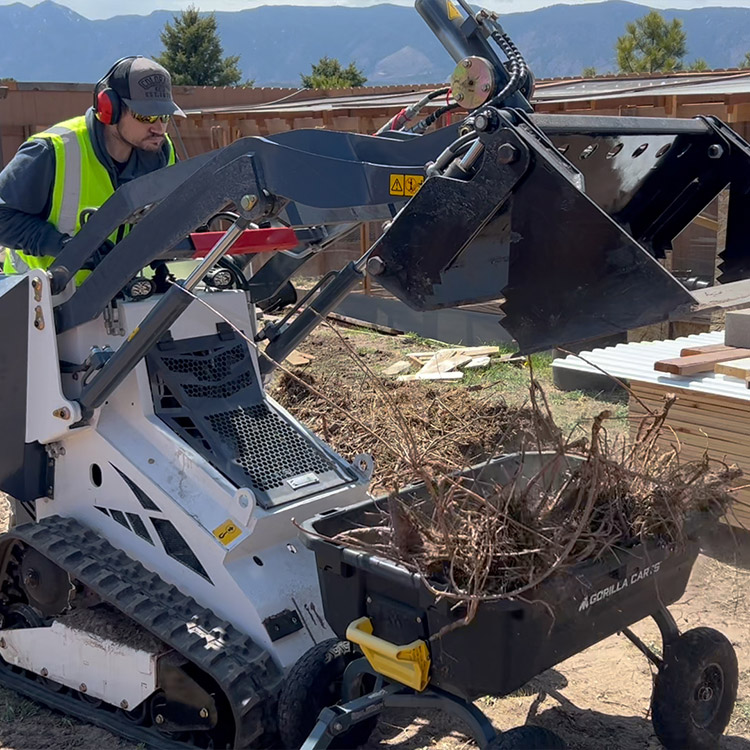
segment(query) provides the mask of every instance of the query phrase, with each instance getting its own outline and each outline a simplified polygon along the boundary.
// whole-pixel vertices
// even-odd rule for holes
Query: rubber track
[[[220,686],[232,708],[236,729],[233,747],[237,750],[266,746],[271,743],[276,732],[275,708],[282,681],[282,673],[269,654],[248,636],[145,568],[122,551],[115,548],[96,533],[74,519],[51,516],[36,523],[19,526],[0,536],[1,547],[17,540],[39,551],[111,605],[195,664]],[[175,743],[154,731],[137,727],[125,718],[117,722],[122,729],[113,728],[111,720],[106,722],[107,728],[127,736],[137,729],[138,738],[155,746],[175,747]],[[209,632],[217,628],[223,630],[225,641],[223,649],[208,649],[204,637],[187,629],[188,623],[194,623]],[[84,712],[74,711],[87,721],[103,723],[90,716],[91,709]],[[13,687],[29,694],[38,692],[38,683],[31,682],[35,690]],[[62,698],[60,693],[51,693],[50,698]],[[57,702],[31,695],[48,703]],[[6,676],[0,669],[0,681]],[[86,705],[72,699],[79,707]]]

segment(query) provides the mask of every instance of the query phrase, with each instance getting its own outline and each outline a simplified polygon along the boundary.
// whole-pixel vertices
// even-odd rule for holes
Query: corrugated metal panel
[[[718,76],[700,76],[676,79],[672,77],[639,79],[609,79],[601,81],[591,80],[539,87],[535,92],[534,100],[548,102],[562,102],[632,98],[651,95],[660,96],[705,96],[750,93],[750,73],[744,72]]]
[[[297,112],[333,111],[344,109],[387,108],[403,107],[416,101],[425,93],[437,87],[431,87],[424,89],[417,89],[412,92],[369,95],[353,95],[337,97],[325,97],[288,102],[281,101],[277,103],[259,104],[254,105],[213,108],[189,109],[183,110],[189,114],[244,113],[242,112],[290,114]],[[446,103],[444,97],[427,106],[439,107]]]
[[[541,82],[537,82],[533,98],[540,100],[547,100],[553,98],[592,96],[619,93],[641,93],[644,89],[661,88],[668,86],[682,86],[728,80],[737,76],[744,78],[749,74],[735,72],[730,75],[723,73],[714,75],[672,76],[635,78],[631,76],[614,77],[610,78]]]
[[[657,372],[653,368],[656,361],[680,356],[680,350],[687,346],[701,346],[724,343],[724,331],[691,335],[672,340],[623,344],[581,353],[580,357],[573,355],[553,361],[553,367],[590,374],[604,372],[616,378],[687,390],[750,401],[750,391],[742,380],[712,373],[683,377]]]

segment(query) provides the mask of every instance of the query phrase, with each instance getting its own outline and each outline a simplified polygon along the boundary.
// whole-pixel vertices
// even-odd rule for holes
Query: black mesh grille
[[[126,514],[132,528],[136,535],[147,541],[153,545],[153,541],[142,519],[138,515],[128,512]]]
[[[281,486],[284,480],[308,472],[321,473],[331,469],[331,464],[297,432],[287,423],[262,403],[251,406],[245,406],[218,414],[208,415],[208,421],[221,439],[229,444],[234,456],[233,461],[240,466],[256,488],[266,490]]]
[[[161,342],[147,356],[155,413],[182,439],[238,486],[252,488],[261,507],[270,507],[298,495],[301,487],[307,487],[310,493],[344,482],[334,461],[285,416],[268,403],[256,375],[256,368],[248,345],[236,335],[221,331],[215,335]],[[299,482],[286,482],[296,477]]]
[[[110,512],[113,519],[121,525],[130,530],[129,524],[128,523],[123,512],[115,509],[110,509]]]
[[[176,373],[190,374],[200,381],[220,381],[229,376],[232,366],[243,360],[247,354],[247,348],[241,344],[239,344],[219,354],[212,350],[194,351],[183,357],[164,357],[162,361],[169,370]]]
[[[253,382],[253,378],[250,372],[245,372],[239,378],[220,385],[208,385],[186,384],[184,386],[185,393],[192,398],[227,398],[241,390],[250,386]]]

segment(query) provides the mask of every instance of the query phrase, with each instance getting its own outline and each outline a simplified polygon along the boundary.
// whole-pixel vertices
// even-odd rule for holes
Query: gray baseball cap
[[[108,84],[120,97],[125,105],[135,113],[146,116],[161,115],[173,115],[185,117],[184,113],[175,103],[172,98],[171,76],[163,66],[148,58],[139,56],[125,60],[118,64],[108,78]]]

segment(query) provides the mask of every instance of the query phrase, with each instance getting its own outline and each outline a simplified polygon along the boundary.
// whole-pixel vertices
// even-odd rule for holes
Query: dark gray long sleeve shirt
[[[47,139],[32,139],[21,146],[13,158],[0,173],[0,245],[38,256],[52,255],[56,256],[61,249],[65,238],[46,218],[50,212],[55,175],[55,158],[53,145]],[[169,154],[169,147],[167,142],[157,154],[134,149],[127,163],[120,165],[113,161],[106,149],[104,138],[104,127],[89,108],[86,114],[86,122],[97,158],[105,167],[110,175],[114,189],[131,180],[167,165]]]

